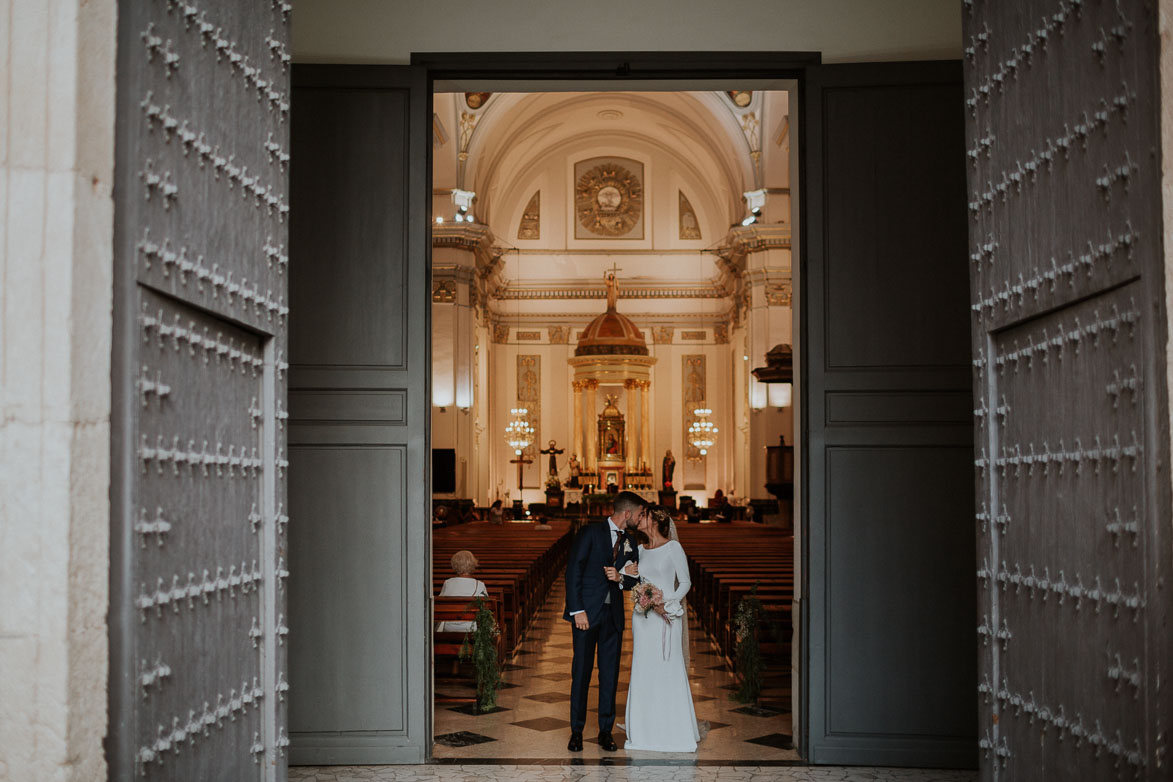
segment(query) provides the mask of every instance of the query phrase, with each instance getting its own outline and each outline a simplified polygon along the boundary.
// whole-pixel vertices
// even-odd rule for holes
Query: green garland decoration
[[[739,601],[734,615],[735,637],[735,670],[740,681],[740,686],[734,697],[742,703],[757,703],[764,685],[765,662],[762,657],[758,635],[758,627],[764,611],[762,603],[756,594],[759,583],[755,583],[750,593]]]
[[[477,710],[482,713],[491,712],[496,706],[497,694],[503,682],[498,664],[497,642],[500,632],[492,613],[485,604],[484,596],[478,596],[474,601],[476,608],[475,621],[476,627],[465,635],[459,654],[459,660],[471,659],[474,665],[477,681]]]

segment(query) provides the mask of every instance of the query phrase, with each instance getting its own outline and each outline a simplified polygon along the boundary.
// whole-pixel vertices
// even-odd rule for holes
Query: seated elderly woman
[[[446,579],[438,596],[443,597],[473,597],[487,594],[487,589],[483,582],[471,577],[479,564],[472,551],[462,550],[455,553],[451,559],[451,568],[458,575]],[[475,629],[475,621],[449,621],[437,623],[436,630],[440,632],[469,632]]]

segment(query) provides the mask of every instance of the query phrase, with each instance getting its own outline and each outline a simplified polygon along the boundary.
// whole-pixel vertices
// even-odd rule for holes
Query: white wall
[[[821,51],[825,62],[961,58],[961,1],[936,0],[728,0],[719,3],[708,0],[599,0],[577,3],[542,0],[501,0],[479,3],[433,0],[429,2],[389,2],[385,0],[294,0],[293,27],[294,54],[297,60],[324,62],[351,61],[407,63],[412,52],[637,51]]]
[[[0,1],[0,4],[0,164],[0,541],[0,780],[101,780],[106,774],[101,742],[106,730],[109,440],[113,229],[111,188],[113,168],[115,0]]]

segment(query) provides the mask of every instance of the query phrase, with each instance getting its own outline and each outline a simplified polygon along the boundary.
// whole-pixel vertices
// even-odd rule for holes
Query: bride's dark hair
[[[672,519],[671,515],[667,508],[661,505],[654,505],[649,508],[648,513],[649,517],[655,524],[660,535],[665,538],[669,538]]]

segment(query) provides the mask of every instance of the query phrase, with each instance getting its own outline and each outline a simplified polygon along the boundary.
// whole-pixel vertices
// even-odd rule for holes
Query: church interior
[[[607,518],[615,493],[627,489],[674,512],[694,580],[690,595],[691,681],[698,716],[711,730],[697,758],[794,761],[791,642],[794,589],[795,318],[792,249],[798,204],[791,199],[793,93],[792,89],[659,92],[437,92],[433,100],[432,331],[433,574],[436,619],[470,619],[469,599],[444,591],[456,551],[473,551],[501,633],[498,652],[504,683],[490,712],[480,710],[474,670],[460,655],[464,632],[436,632],[434,758],[549,758],[565,754],[572,638],[564,619],[562,578],[572,536],[583,524]],[[759,696],[739,699],[734,614],[746,596],[761,600],[765,682]],[[629,674],[626,664],[620,678],[619,723]],[[587,743],[586,756],[606,757],[600,746]]]

